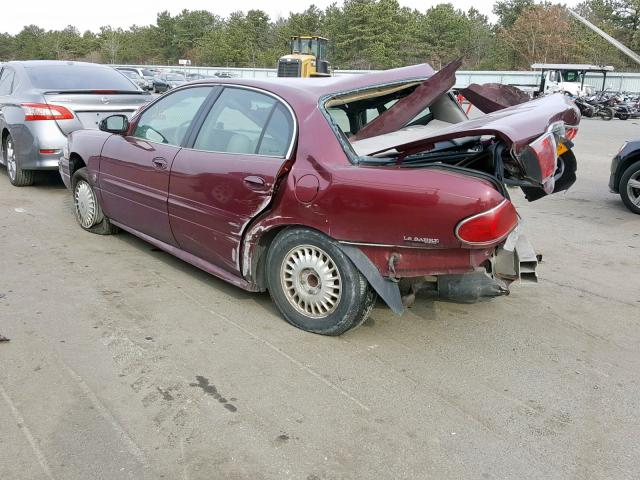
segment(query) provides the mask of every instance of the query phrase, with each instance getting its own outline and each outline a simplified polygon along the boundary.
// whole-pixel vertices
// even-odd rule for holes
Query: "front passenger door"
[[[175,157],[182,148],[182,144],[195,118],[214,88],[210,86],[203,86],[179,90],[164,97],[144,111],[128,136],[112,135],[104,145],[101,155],[98,180],[103,208],[107,216],[115,221],[170,245],[177,246],[168,221],[167,205],[170,170]]]

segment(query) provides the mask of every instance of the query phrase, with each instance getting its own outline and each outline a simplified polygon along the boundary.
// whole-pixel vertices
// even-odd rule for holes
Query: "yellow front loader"
[[[292,36],[290,43],[290,54],[281,57],[278,61],[277,77],[322,77],[331,76],[330,66],[326,58],[328,39],[317,36]]]

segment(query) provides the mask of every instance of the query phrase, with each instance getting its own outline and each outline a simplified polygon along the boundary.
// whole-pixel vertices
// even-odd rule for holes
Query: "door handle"
[[[161,157],[154,157],[152,161],[154,168],[161,170],[166,170],[167,166],[167,162],[165,158]]]
[[[268,190],[269,186],[264,178],[257,176],[248,176],[243,179],[245,184],[252,190],[261,191]]]

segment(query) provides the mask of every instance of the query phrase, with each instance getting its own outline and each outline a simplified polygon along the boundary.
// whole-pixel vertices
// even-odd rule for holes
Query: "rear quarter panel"
[[[443,168],[428,168],[370,167],[351,164],[334,133],[319,111],[305,113],[297,111],[298,116],[302,118],[296,155],[280,185],[269,210],[249,226],[244,238],[243,255],[243,272],[246,276],[255,273],[256,262],[252,255],[260,238],[267,231],[282,226],[297,225],[316,229],[339,241],[366,244],[379,244],[386,248],[376,251],[361,246],[383,275],[389,272],[385,266],[389,257],[398,247],[406,253],[405,271],[411,275],[430,274],[436,272],[465,271],[484,260],[493,249],[485,247],[477,258],[474,251],[461,248],[461,244],[455,236],[454,230],[460,220],[498,205],[504,198],[490,182]]]

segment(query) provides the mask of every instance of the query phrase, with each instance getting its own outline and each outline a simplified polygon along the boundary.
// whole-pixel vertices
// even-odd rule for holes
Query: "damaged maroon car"
[[[216,79],[187,84],[154,101],[128,121],[123,115],[104,118],[98,131],[74,131],[60,163],[61,176],[73,195],[77,220],[83,229],[105,235],[121,228],[178,257],[241,288],[255,292],[268,290],[285,319],[302,330],[336,336],[365,321],[378,296],[396,313],[401,313],[420,288],[429,288],[441,296],[462,301],[507,294],[512,281],[536,279],[537,256],[522,233],[506,186],[520,186],[530,201],[567,188],[575,181],[576,162],[570,148],[580,119],[578,109],[560,94],[529,101],[498,86],[472,86],[461,92],[488,114],[470,121],[449,91],[454,84],[457,61],[437,72],[426,64],[369,74],[317,79]]]

